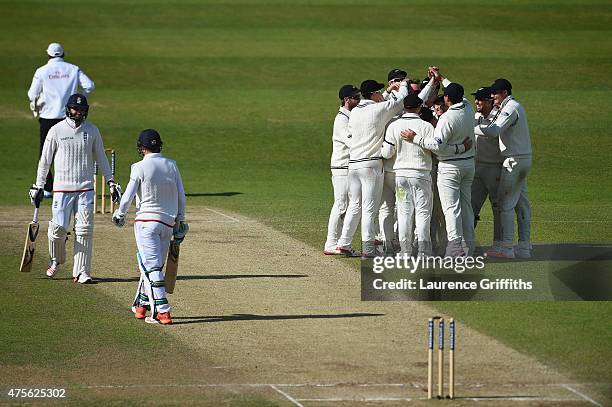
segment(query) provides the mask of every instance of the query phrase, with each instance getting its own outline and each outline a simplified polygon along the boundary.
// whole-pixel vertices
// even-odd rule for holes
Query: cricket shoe
[[[515,253],[513,248],[512,247],[508,247],[498,246],[499,247],[494,247],[490,250],[485,253],[486,258],[487,257],[493,258],[510,259],[514,259],[515,257]]]
[[[131,308],[134,313],[136,319],[145,319],[146,317],[147,308],[145,307],[139,306],[135,306]]]
[[[325,249],[323,252],[324,255],[340,255],[344,254],[337,248],[334,248],[332,249]]]
[[[518,258],[524,259],[528,259],[532,257],[531,251],[532,249],[532,245],[528,242],[523,242],[519,241],[517,246],[514,248],[515,256]]]
[[[172,320],[171,317],[170,312],[165,312],[167,313],[159,313],[157,314],[157,318],[149,317],[145,317],[145,322],[152,324],[157,324],[168,325],[172,324]]]
[[[51,261],[53,262],[51,263],[46,271],[46,275],[50,278],[52,278],[56,275],[59,270],[59,263],[58,265],[55,261]]]
[[[81,273],[76,277],[74,277],[73,281],[74,283],[85,284],[94,284],[94,280],[88,275],[83,273]]]
[[[349,246],[347,247],[343,247],[339,246],[335,249],[341,252],[339,253],[348,257],[360,257],[361,253],[358,251]]]
[[[523,248],[516,248],[514,251],[516,259],[517,258],[524,259],[528,259],[532,257],[531,252],[531,250]]]

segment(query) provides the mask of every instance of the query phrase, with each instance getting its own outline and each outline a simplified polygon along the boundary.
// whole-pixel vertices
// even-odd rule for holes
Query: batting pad
[[[66,239],[67,233],[66,229],[61,226],[56,224],[52,221],[49,221],[48,235],[49,247],[49,253],[52,261],[54,261],[58,264],[65,263],[66,251]]]
[[[93,212],[89,210],[86,210],[76,213],[75,220],[75,232],[74,257],[73,277],[77,277],[81,274],[88,276],[90,276],[91,270],[91,265],[93,242]]]

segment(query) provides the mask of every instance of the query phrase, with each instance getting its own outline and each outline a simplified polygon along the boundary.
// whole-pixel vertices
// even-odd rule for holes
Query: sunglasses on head
[[[397,77],[399,78],[394,78],[389,81],[393,83],[400,82],[404,79],[402,78],[401,78]]]

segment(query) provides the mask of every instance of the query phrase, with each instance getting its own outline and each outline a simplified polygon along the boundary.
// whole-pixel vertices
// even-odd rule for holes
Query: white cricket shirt
[[[349,147],[348,147],[351,136],[348,131],[348,126],[350,114],[350,111],[341,106],[338,113],[335,118],[333,127],[332,144],[331,169],[333,175],[344,175],[348,174],[349,154]]]
[[[462,141],[467,137],[474,141],[474,110],[465,97],[461,102],[451,105],[447,111],[440,118],[434,132],[433,138],[426,138],[417,133],[412,142],[435,153],[440,162],[447,161],[451,161],[468,160],[474,158],[474,147],[467,151],[465,151]]]
[[[131,168],[130,180],[120,203],[119,208],[120,213],[126,214],[132,201],[136,196],[136,221],[156,221],[172,227],[176,221],[184,221],[186,200],[181,176],[175,161],[164,157],[159,153],[149,153],[140,161],[133,164]]]
[[[521,104],[516,101],[513,96],[509,95],[501,104],[501,108],[491,124],[487,125],[480,125],[480,129],[485,136],[492,137],[499,137],[499,149],[504,157],[531,156],[532,150],[526,112]]]
[[[78,86],[80,85],[83,95],[88,96],[95,88],[94,82],[77,66],[69,63],[58,57],[50,59],[47,63],[36,70],[30,87],[28,91],[28,97],[32,103],[41,92],[44,96],[44,103],[41,109],[40,117],[46,119],[60,119],[65,117],[65,106],[69,98],[72,94],[77,93]]]
[[[54,171],[54,177],[53,188],[54,192],[68,192],[85,191],[93,189],[94,170],[94,162],[97,162],[99,169],[107,180],[112,180],[111,170],[104,151],[103,141],[97,126],[85,120],[78,128],[71,119],[67,118],[52,127],[47,134],[38,166],[36,184],[38,188],[43,188],[49,168],[53,163]]]
[[[386,159],[396,156],[393,169],[397,176],[413,177],[431,180],[430,172],[432,168],[432,160],[430,151],[425,150],[416,144],[405,141],[401,138],[401,131],[411,129],[417,133],[429,138],[433,137],[434,132],[434,128],[430,123],[423,121],[416,113],[405,113],[390,123],[387,128],[385,138],[381,150],[381,155]]]
[[[350,158],[349,161],[349,169],[355,169],[373,167],[381,164],[382,157],[380,151],[384,137],[386,125],[396,114],[400,113],[403,107],[403,99],[408,95],[408,88],[404,81],[398,91],[391,94],[389,100],[377,103],[371,100],[367,99],[362,100],[351,112],[349,120],[349,132],[351,135],[351,141],[349,149]]]
[[[474,129],[476,141],[476,164],[490,164],[501,165],[504,159],[500,152],[498,139],[493,137],[486,137],[480,129],[480,125],[489,125],[495,117],[498,111],[497,107],[494,107],[486,118],[481,113],[477,112],[475,114],[475,127]]]

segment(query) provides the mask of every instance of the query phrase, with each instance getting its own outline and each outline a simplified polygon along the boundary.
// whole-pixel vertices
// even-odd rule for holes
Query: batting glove
[[[189,228],[188,224],[182,221],[178,221],[180,222],[176,222],[173,229],[173,233],[174,241],[179,244],[183,241],[189,229]]]
[[[116,204],[120,204],[121,198],[123,192],[121,186],[113,181],[108,181],[109,189],[110,189],[111,197],[112,201]]]
[[[32,205],[36,206],[37,207],[39,206],[43,198],[44,194],[43,188],[40,188],[35,185],[31,185],[33,186],[29,189],[29,194]]]
[[[125,214],[121,213],[118,208],[113,214],[112,219],[113,224],[118,227],[123,227],[125,224]]]

